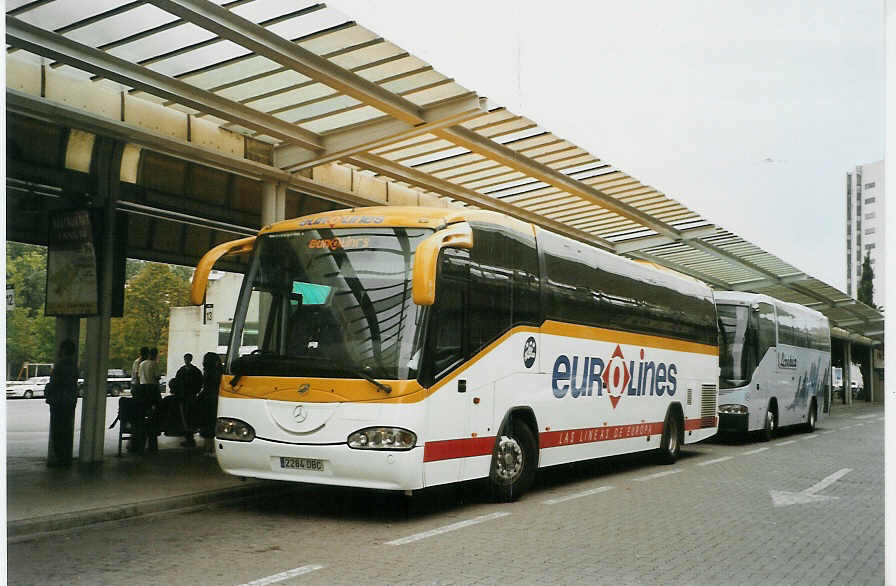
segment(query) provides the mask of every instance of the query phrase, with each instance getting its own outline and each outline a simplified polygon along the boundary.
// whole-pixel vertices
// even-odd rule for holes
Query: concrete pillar
[[[87,318],[87,382],[83,400],[79,455],[79,462],[83,465],[97,465],[102,463],[106,425],[106,389],[113,289],[114,283],[115,221],[116,204],[119,193],[120,164],[123,145],[104,138],[96,149],[97,198],[103,205],[103,238],[96,246],[102,250],[101,261],[97,271],[100,285],[98,300],[98,315]]]
[[[75,355],[77,363],[79,352],[80,317],[61,316],[55,318],[55,341],[54,364],[60,359],[59,351],[60,345],[64,340],[70,340],[74,342],[76,351]],[[52,434],[48,432],[48,461],[55,459]]]
[[[844,396],[843,400],[844,404],[852,404],[851,381],[851,343],[849,340],[845,340],[843,345],[844,349],[843,364],[843,380]]]
[[[870,345],[864,347],[867,358],[863,365],[862,372],[866,395],[865,396],[867,402],[874,402],[874,371],[872,361],[873,363],[873,349]]]

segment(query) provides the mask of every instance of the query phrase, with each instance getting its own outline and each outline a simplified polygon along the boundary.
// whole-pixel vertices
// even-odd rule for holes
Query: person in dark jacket
[[[202,389],[197,401],[199,407],[200,419],[199,431],[201,436],[205,439],[205,451],[210,454],[214,454],[214,437],[217,412],[218,393],[223,372],[223,366],[218,355],[213,352],[207,352],[203,358],[203,380]]]
[[[78,395],[77,381],[78,373],[75,355],[76,350],[74,342],[66,340],[60,344],[59,357],[52,370],[49,382],[45,390],[45,401],[50,405],[50,425],[51,449],[52,457],[48,459],[47,465],[51,467],[61,466],[68,467],[72,465],[75,409]]]
[[[197,398],[203,386],[203,373],[192,363],[193,355],[187,352],[184,356],[184,365],[177,372],[171,386],[179,401],[184,432],[184,440],[181,445],[191,447],[197,445],[194,438],[195,418]]]

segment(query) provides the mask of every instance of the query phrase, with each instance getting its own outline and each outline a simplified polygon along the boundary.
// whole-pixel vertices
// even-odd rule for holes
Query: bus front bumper
[[[319,484],[391,490],[415,490],[423,487],[423,447],[419,446],[406,451],[359,450],[350,448],[346,444],[332,445],[301,445],[272,442],[257,438],[250,442],[243,442],[215,439],[216,455],[221,468],[229,474],[237,476]]]
[[[718,431],[721,433],[746,433],[748,430],[748,413],[725,413],[719,412],[719,424]]]

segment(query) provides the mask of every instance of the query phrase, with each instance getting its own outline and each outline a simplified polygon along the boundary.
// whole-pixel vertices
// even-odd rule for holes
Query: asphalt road
[[[8,546],[9,584],[517,584],[556,583],[673,584],[882,584],[884,575],[883,408],[879,407],[848,410],[822,421],[814,434],[786,430],[772,443],[717,439],[684,448],[677,464],[665,467],[644,456],[630,456],[544,470],[532,491],[514,504],[494,504],[483,498],[477,484],[422,490],[410,498],[396,494],[300,485],[280,499],[102,525]]]

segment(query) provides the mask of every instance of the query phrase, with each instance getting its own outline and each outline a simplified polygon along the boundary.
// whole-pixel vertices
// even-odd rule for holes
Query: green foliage
[[[188,305],[190,268],[127,259],[124,316],[111,321],[109,367],[129,369],[141,346],[158,347],[163,372],[167,352],[168,324],[171,307]],[[7,313],[7,378],[15,378],[23,362],[53,362],[55,339],[55,318],[44,316],[46,269],[46,248],[7,241],[7,283],[15,286],[15,309]],[[86,350],[86,325],[82,320],[80,344],[82,359]]]
[[[9,242],[6,251],[6,285],[13,285],[15,290],[15,309],[6,313],[7,322],[6,329],[7,378],[15,378],[23,361],[42,362],[52,362],[54,354],[55,332],[55,319],[43,316],[45,297],[46,265],[46,251],[44,247]]]
[[[873,302],[874,294],[873,286],[874,272],[871,264],[870,253],[866,253],[862,266],[862,270],[858,288],[858,293],[857,297],[859,301],[871,307],[875,307]]]
[[[129,369],[141,346],[155,347],[159,348],[159,361],[163,371],[167,352],[168,331],[170,311],[172,307],[189,305],[189,270],[185,271],[181,268],[156,263],[144,262],[142,267],[126,282],[124,313],[122,318],[113,320],[110,336],[110,366]]]

